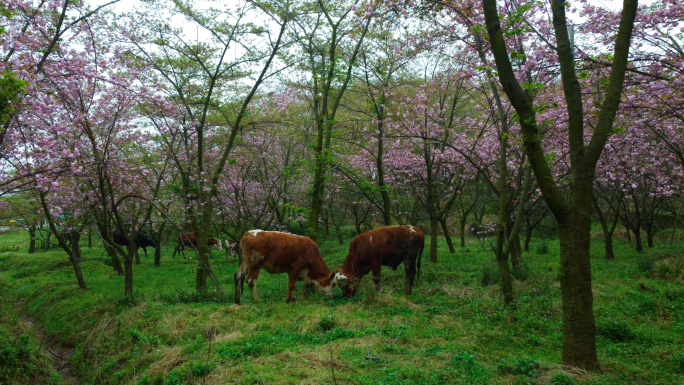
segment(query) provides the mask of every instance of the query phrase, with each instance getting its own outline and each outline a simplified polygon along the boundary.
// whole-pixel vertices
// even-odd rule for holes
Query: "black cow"
[[[140,231],[137,235],[135,242],[138,249],[143,248],[145,254],[147,257],[146,247],[151,247],[156,248],[157,246],[156,242],[148,237],[144,232]],[[128,241],[121,231],[115,229],[113,233],[113,238],[114,242],[122,246],[127,246],[129,245]]]

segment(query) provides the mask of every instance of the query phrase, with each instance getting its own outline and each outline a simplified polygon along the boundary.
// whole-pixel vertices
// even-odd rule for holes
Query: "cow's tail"
[[[421,266],[421,262],[424,246],[424,242],[422,245],[421,243],[420,249],[417,260],[417,277],[419,280],[420,276]]]

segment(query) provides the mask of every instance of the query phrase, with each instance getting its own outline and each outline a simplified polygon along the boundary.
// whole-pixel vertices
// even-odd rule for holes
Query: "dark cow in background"
[[[291,234],[258,230],[252,230],[245,233],[240,241],[241,258],[240,267],[234,276],[235,282],[235,303],[239,304],[244,287],[245,277],[255,302],[259,299],[257,284],[259,273],[262,268],[272,274],[279,273],[288,273],[289,277],[286,302],[295,301],[294,292],[296,281],[303,281],[313,284],[321,294],[331,298],[333,294],[333,288],[336,283],[336,275],[330,271],[321,256],[318,246],[310,238]]]
[[[148,237],[145,232],[139,231],[137,235],[135,242],[138,249],[142,248],[147,257],[146,247],[151,247],[156,248],[157,246],[156,242]],[[114,230],[112,236],[113,234],[113,239],[116,244],[127,247],[130,244],[122,232],[118,230]]]
[[[342,290],[344,298],[355,295],[359,288],[361,279],[372,270],[374,283],[379,291],[381,266],[388,266],[395,270],[403,261],[406,277],[404,293],[410,295],[416,271],[416,265],[419,273],[425,237],[421,230],[413,226],[386,226],[362,233],[351,241],[348,254],[343,267],[337,269],[338,275],[337,282]]]
[[[184,253],[186,246],[196,250],[198,244],[196,240],[195,232],[183,232],[178,235],[178,243],[174,250],[172,257],[175,258],[176,253],[179,252]],[[219,248],[217,240],[212,237],[210,237],[208,241],[208,247],[215,246]]]

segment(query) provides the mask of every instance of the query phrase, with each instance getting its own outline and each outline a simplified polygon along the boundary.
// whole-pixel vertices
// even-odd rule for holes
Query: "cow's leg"
[[[144,253],[147,259],[148,255],[146,251],[146,247],[143,247],[143,248]]]
[[[380,290],[381,269],[381,268],[380,264],[376,264],[371,269],[373,277],[373,280],[376,286],[376,290]]]
[[[300,272],[293,269],[294,270],[290,272],[289,277],[288,284],[288,288],[286,296],[286,303],[294,302],[295,298],[295,287],[299,273]]]
[[[355,296],[357,294],[361,287],[361,283],[363,276],[359,276],[356,280],[354,287],[353,294]]]
[[[172,255],[172,258],[175,258],[175,256],[179,249],[179,245],[177,245],[174,249],[174,251]]]
[[[409,256],[404,260],[405,277],[405,285],[404,294],[407,295],[411,294],[413,281],[416,274],[416,261],[415,254],[413,254],[413,257]]]
[[[235,285],[234,304],[240,304],[241,294],[242,296],[243,290],[246,273],[241,265],[234,275]]]
[[[248,274],[247,275],[247,283],[250,289],[254,302],[259,301],[259,295],[257,289],[257,283],[260,270],[256,269],[250,269]]]

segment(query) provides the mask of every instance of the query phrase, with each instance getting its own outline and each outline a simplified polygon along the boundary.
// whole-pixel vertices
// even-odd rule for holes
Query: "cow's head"
[[[215,238],[211,237],[210,237],[208,241],[208,245],[209,249],[211,249],[213,248],[219,251],[221,251],[221,245]]]
[[[149,247],[156,248],[157,246],[156,242],[155,241],[144,236],[145,237],[140,237],[136,242],[136,244],[140,247],[144,248]]]
[[[318,280],[313,280],[313,282],[320,294],[324,295],[328,298],[333,298],[333,289],[337,283],[337,278],[336,273],[331,272],[328,276]]]
[[[335,275],[335,279],[341,290],[344,298],[348,298],[352,296],[356,293],[356,281],[353,276],[345,272],[344,272],[343,268],[338,267]]]

